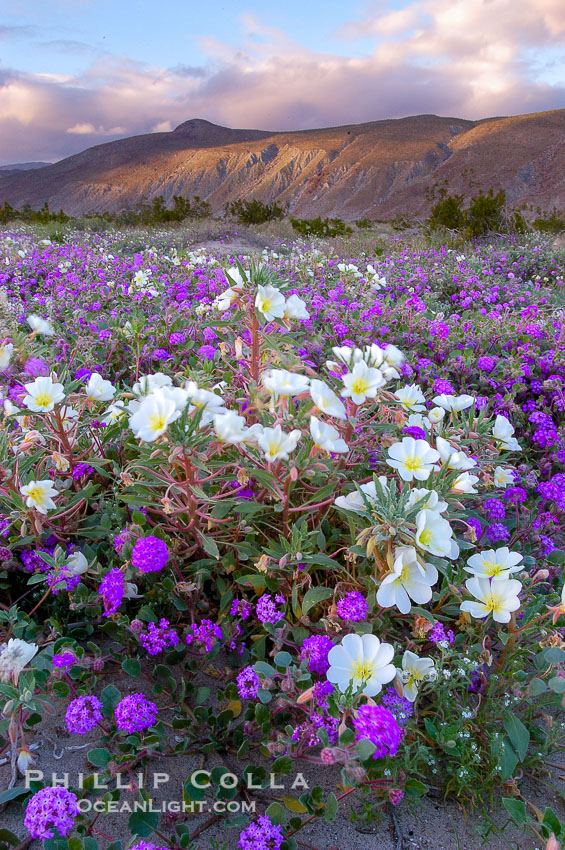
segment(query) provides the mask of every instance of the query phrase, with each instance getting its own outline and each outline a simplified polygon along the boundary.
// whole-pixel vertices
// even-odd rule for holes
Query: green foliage
[[[226,204],[226,213],[238,219],[239,223],[247,225],[260,224],[270,221],[283,219],[285,213],[285,209],[276,203],[268,204],[256,199],[250,201],[238,200],[230,204]]]
[[[328,218],[322,219],[319,217],[312,219],[299,219],[291,217],[291,223],[294,230],[301,234],[306,236],[327,237],[331,238],[348,234],[353,232],[351,227],[340,219],[336,218]]]
[[[452,230],[461,230],[465,223],[465,214],[462,207],[464,198],[463,195],[447,195],[439,200],[432,208],[429,225],[432,230],[440,228],[444,228]]]
[[[565,229],[565,213],[554,209],[551,214],[547,217],[538,216],[532,223],[533,227],[540,232],[554,234],[562,233]]]
[[[57,222],[64,223],[69,221],[70,217],[64,213],[62,209],[57,212],[52,212],[49,208],[48,202],[44,203],[40,210],[33,210],[29,204],[25,204],[20,211],[12,206],[6,200],[0,208],[0,225],[6,224],[11,221],[19,220],[27,223],[40,224],[45,224],[49,222]]]

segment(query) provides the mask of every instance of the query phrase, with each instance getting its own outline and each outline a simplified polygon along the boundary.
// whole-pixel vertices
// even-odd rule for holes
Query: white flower
[[[501,466],[497,466],[495,470],[494,477],[494,483],[496,487],[500,487],[505,489],[508,484],[514,484],[514,476],[511,469],[502,468]]]
[[[146,395],[153,391],[153,390],[172,385],[172,381],[171,377],[160,372],[157,373],[141,376],[137,382],[132,386],[132,392],[137,396]]]
[[[305,302],[297,295],[293,293],[286,301],[284,308],[284,318],[299,320],[306,320],[310,318]]]
[[[228,310],[237,297],[238,293],[232,288],[230,287],[216,297],[214,301],[214,305],[220,312],[224,312]]]
[[[335,499],[335,505],[340,508],[354,512],[362,512],[368,509],[359,490],[366,496],[367,501],[369,505],[374,504],[377,500],[375,481],[371,481],[367,483],[360,485],[359,489],[351,492],[344,496],[340,496]],[[388,482],[386,476],[379,476],[378,481],[387,493]]]
[[[224,399],[217,394],[208,390],[198,388],[194,382],[186,382],[184,388],[185,398],[189,399],[192,406],[189,410],[197,409],[202,411],[200,423],[201,428],[213,421],[215,415],[225,414],[226,412]],[[179,409],[180,398],[176,397],[177,408]],[[164,389],[164,393],[171,393],[171,390]]]
[[[509,579],[513,573],[521,571],[524,567],[519,565],[522,560],[522,554],[515,552],[511,552],[508,547],[501,547],[496,550],[492,549],[477,553],[470,557],[467,561],[468,566],[463,569],[471,573],[480,578],[487,578],[499,581]]]
[[[330,387],[328,387],[322,380],[312,379],[310,382],[310,395],[314,403],[319,411],[335,418],[345,420],[347,417],[345,405],[343,403]]]
[[[451,489],[454,492],[460,494],[475,494],[478,492],[474,486],[479,480],[478,476],[471,475],[466,471],[459,475],[453,483]]]
[[[13,350],[13,343],[4,343],[0,345],[0,372],[5,372],[9,365],[11,358]]]
[[[436,445],[443,465],[452,470],[467,470],[475,467],[477,464],[476,460],[468,457],[464,452],[456,450],[449,442],[442,437],[438,436],[436,441]]]
[[[400,388],[392,394],[400,401],[402,407],[408,412],[420,412],[425,410],[425,397],[417,384],[412,384]]]
[[[289,434],[283,433],[280,425],[277,425],[273,428],[264,428],[262,434],[258,437],[257,442],[259,446],[263,451],[267,460],[273,462],[280,459],[287,460],[289,456],[290,452],[294,451],[301,437],[301,430],[295,429]]]
[[[434,404],[449,412],[457,412],[471,407],[475,401],[475,397],[465,394],[457,396],[446,394],[437,395],[433,400]]]
[[[146,442],[152,442],[156,440],[167,431],[168,426],[179,418],[181,414],[174,401],[163,394],[162,390],[157,389],[142,399],[136,412],[130,417],[129,426],[137,438]]]
[[[116,391],[114,387],[110,381],[102,379],[101,375],[97,372],[94,372],[90,377],[87,385],[85,391],[87,399],[91,401],[110,401],[113,397]]]
[[[32,313],[26,320],[31,329],[35,332],[45,336],[50,336],[54,334],[54,330],[48,321]]]
[[[441,407],[435,407],[430,410],[427,414],[427,418],[430,424],[434,425],[438,424],[442,421],[445,416],[446,411]]]
[[[397,607],[402,614],[408,614],[411,609],[411,600],[418,604],[428,603],[432,597],[432,586],[437,582],[438,576],[437,569],[432,565],[418,560],[416,549],[411,546],[400,546],[395,549],[394,555],[395,559],[392,571],[384,577],[378,589],[377,596],[377,603],[384,608]]]
[[[331,666],[327,672],[327,679],[334,684],[344,693],[352,682],[355,691],[363,685],[362,693],[371,697],[379,693],[383,685],[388,683],[396,677],[396,669],[391,662],[394,655],[394,649],[392,645],[382,642],[375,636],[371,634],[365,634],[361,636],[356,634],[347,634],[338,645],[333,647],[328,654],[328,660]]]
[[[425,681],[434,681],[438,675],[432,658],[421,658],[411,651],[406,650],[403,656],[402,663],[402,669],[399,674],[404,686],[404,697],[411,702],[415,701],[421,683]]]
[[[428,479],[439,457],[439,453],[429,445],[427,441],[406,436],[401,442],[396,443],[389,447],[388,454],[391,459],[387,459],[386,463],[397,470],[401,478],[405,481],[419,480],[423,481]]]
[[[261,379],[264,386],[274,395],[280,397],[286,397],[298,395],[308,389],[309,385],[309,377],[285,370],[278,370],[272,369],[264,372]]]
[[[229,282],[238,287],[243,287],[247,281],[246,281],[237,267],[230,267],[225,274]]]
[[[70,406],[66,405],[59,410],[62,425],[64,430],[67,432],[70,431],[79,415],[78,411],[74,408]]]
[[[100,420],[107,425],[116,421],[125,415],[127,411],[123,406],[122,402],[119,401],[114,404],[110,405],[110,407],[106,410]]]
[[[385,357],[385,353],[383,349],[375,343],[373,343],[364,347],[363,354],[363,361],[369,366],[378,368],[383,364]]]
[[[416,516],[416,544],[421,548],[439,557],[456,558],[459,553],[459,547],[452,538],[453,533],[449,522],[434,510],[423,509]]]
[[[349,367],[353,364],[363,361],[363,353],[361,349],[348,346],[336,346],[332,348],[332,352],[338,361]]]
[[[400,366],[405,358],[403,352],[398,349],[395,345],[388,343],[384,350],[384,358],[388,364],[392,367]]]
[[[405,507],[409,508],[417,504],[420,510],[425,509],[442,513],[448,508],[448,503],[440,500],[437,491],[433,489],[429,490],[425,488],[414,488],[410,492],[410,494]]]
[[[19,772],[25,777],[27,771],[35,762],[36,758],[27,747],[22,747],[18,752],[17,760],[16,764]]]
[[[65,396],[63,384],[58,383],[54,383],[50,377],[41,376],[36,378],[33,382],[24,385],[27,392],[23,400],[24,405],[29,409],[35,412],[48,412],[53,410],[55,405],[63,400]]]
[[[385,384],[384,378],[379,369],[370,367],[363,361],[355,364],[351,372],[341,377],[346,388],[341,393],[343,397],[350,397],[355,404],[361,404],[368,398],[375,398],[379,388]]]
[[[146,271],[139,269],[135,274],[132,280],[132,285],[141,290],[143,290],[147,288],[149,278],[151,271]]]
[[[508,623],[511,618],[511,613],[517,610],[520,606],[518,595],[522,588],[521,582],[515,579],[510,579],[499,581],[491,581],[487,578],[481,578],[474,576],[465,582],[468,591],[479,601],[465,601],[460,605],[460,610],[469,613],[473,618],[482,619],[492,613],[494,620],[499,623]]]
[[[281,292],[270,284],[265,287],[258,285],[255,301],[255,307],[264,317],[268,322],[272,321],[276,318],[283,318],[285,310],[285,298]]]
[[[330,453],[347,453],[349,449],[347,444],[343,439],[339,437],[339,432],[332,426],[323,422],[312,415],[310,418],[310,432],[316,447]]]
[[[20,487],[20,493],[26,497],[25,502],[26,506],[30,508],[35,508],[41,514],[45,515],[48,511],[57,508],[51,497],[55,496],[59,493],[53,486],[51,480],[32,480],[26,485]]]
[[[65,566],[70,569],[73,575],[82,575],[88,570],[88,562],[83,553],[77,550],[71,553],[66,559]]]
[[[28,643],[23,640],[16,638],[11,638],[0,647],[0,681],[5,683],[11,680],[16,685],[19,675],[28,664],[38,651],[38,646],[34,643]]]
[[[219,440],[224,443],[233,445],[244,441],[248,429],[245,426],[246,421],[244,417],[239,415],[234,411],[228,411],[223,414],[215,414],[213,419],[214,425],[214,430]]]
[[[521,448],[517,441],[513,436],[515,430],[507,418],[501,415],[497,415],[492,432],[493,436],[503,449],[510,451],[521,451]]]

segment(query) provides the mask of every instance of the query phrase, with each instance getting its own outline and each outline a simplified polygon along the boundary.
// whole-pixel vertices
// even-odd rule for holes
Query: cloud
[[[399,10],[388,9],[362,21],[351,21],[339,34],[344,42],[370,36],[374,44],[371,54],[350,57],[329,52],[316,52],[290,40],[283,31],[264,26],[250,15],[242,16],[243,40],[236,49],[207,37],[199,45],[209,58],[205,66],[178,65],[166,68],[107,54],[97,54],[79,75],[71,76],[35,75],[0,69],[0,162],[56,159],[119,136],[165,131],[195,116],[230,126],[280,130],[303,129],[430,113],[473,119],[565,107],[565,79],[554,62],[565,39],[565,21],[560,0],[415,0]],[[550,84],[545,63],[552,62]]]

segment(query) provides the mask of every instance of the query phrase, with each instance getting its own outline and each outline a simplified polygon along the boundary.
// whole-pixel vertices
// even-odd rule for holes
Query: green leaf
[[[365,760],[371,757],[375,753],[376,747],[374,743],[368,739],[362,739],[357,745],[357,752],[362,760]]]
[[[141,666],[139,660],[131,658],[128,658],[123,661],[121,666],[125,673],[131,676],[137,677],[141,675]]]
[[[535,696],[539,695],[547,690],[547,686],[545,682],[541,679],[536,677],[531,680],[528,688],[530,696]]]
[[[526,807],[524,802],[515,798],[506,798],[502,797],[502,804],[515,824],[522,827],[526,821]]]
[[[159,814],[155,812],[147,812],[139,811],[131,814],[128,821],[129,830],[135,835],[141,837],[149,837],[158,826],[159,820]]]
[[[274,675],[276,671],[271,665],[265,662],[261,661],[257,661],[254,666],[254,670],[258,675],[263,676],[270,677]]]
[[[543,650],[543,655],[547,663],[556,665],[565,662],[565,651],[557,647],[549,647]]]
[[[220,555],[218,547],[214,539],[210,537],[204,535],[200,532],[198,532],[203,547],[206,553],[217,560],[219,559]]]
[[[283,651],[279,651],[275,656],[274,660],[276,667],[281,667],[286,669],[292,662],[292,657],[289,652]]]
[[[30,793],[30,789],[19,786],[9,789],[0,792],[0,804],[2,804],[26,795]]]
[[[553,564],[560,565],[565,565],[565,551],[559,550],[554,550],[546,556],[546,560]]]
[[[330,822],[334,821],[337,815],[338,811],[338,801],[334,793],[332,791],[328,796],[325,805],[324,818],[325,816],[326,821]]]
[[[273,762],[272,767],[272,772],[276,774],[289,774],[291,770],[292,766],[292,761],[290,757],[285,755],[280,757]]]
[[[283,806],[276,802],[268,806],[265,812],[265,814],[271,821],[274,825],[280,825],[285,824],[287,819],[287,815]]]
[[[503,782],[507,781],[512,775],[518,763],[518,758],[510,742],[507,738],[504,738],[502,744],[502,748],[499,759],[500,777]]]
[[[333,590],[322,587],[313,587],[308,590],[304,596],[302,602],[302,611],[304,615],[315,605],[324,600],[327,599],[333,595]]]
[[[121,693],[114,685],[107,685],[102,691],[100,695],[100,699],[103,705],[105,714],[108,715],[112,713],[121,698]]]
[[[561,694],[565,693],[565,678],[557,676],[549,680],[548,684],[550,689],[556,693]]]
[[[520,761],[524,760],[526,756],[530,740],[530,734],[528,730],[519,718],[512,714],[506,714],[504,721],[504,727],[517,754]]]
[[[407,779],[405,784],[404,789],[407,795],[414,797],[420,797],[426,795],[428,791],[428,787],[419,780],[412,778]]]
[[[19,838],[14,833],[9,830],[5,828],[0,828],[0,841],[2,841],[17,847],[21,843]]]
[[[95,767],[104,767],[111,761],[111,754],[106,748],[95,748],[88,751],[87,756],[88,761]]]

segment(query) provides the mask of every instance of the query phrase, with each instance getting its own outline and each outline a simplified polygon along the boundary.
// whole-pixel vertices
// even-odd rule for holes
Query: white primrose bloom
[[[265,287],[258,285],[255,301],[255,307],[263,316],[269,322],[277,318],[283,318],[285,311],[285,299],[282,293],[275,287],[269,284]]]
[[[285,370],[270,369],[263,373],[261,380],[264,386],[274,395],[280,397],[286,397],[298,395],[308,390],[310,379],[306,376],[295,373]]]
[[[448,503],[444,501],[440,500],[438,492],[433,489],[429,490],[426,488],[412,488],[405,507],[409,508],[417,504],[420,510],[425,509],[442,513],[448,508]]]
[[[344,397],[350,397],[355,404],[361,404],[368,398],[375,398],[379,389],[386,383],[380,369],[368,367],[364,361],[355,364],[351,372],[341,376],[345,387],[341,394]]]
[[[358,348],[352,348],[349,346],[336,346],[332,348],[332,352],[336,358],[337,361],[342,363],[349,367],[363,360],[363,351]]]
[[[402,669],[399,674],[400,678],[404,685],[404,697],[413,703],[417,696],[420,685],[426,681],[434,681],[438,675],[432,658],[421,658],[411,651],[406,650],[403,656],[402,663]]]
[[[394,344],[388,344],[384,350],[384,360],[386,364],[382,369],[384,377],[388,380],[393,379],[398,379],[401,378],[397,369],[403,362],[405,358],[404,354]]]
[[[326,674],[329,681],[337,686],[344,693],[352,682],[354,690],[363,686],[362,693],[370,697],[374,696],[380,692],[383,685],[392,681],[396,675],[396,669],[391,662],[394,655],[394,649],[392,645],[382,642],[375,636],[371,634],[358,635],[352,633],[345,636],[339,645],[334,646],[328,653],[328,659],[330,667]]]
[[[358,267],[355,265],[350,263],[348,264],[343,263],[339,263],[337,267],[340,272],[345,273],[353,273],[355,277],[360,277],[363,275],[359,271]]]
[[[339,432],[331,425],[323,422],[312,415],[310,418],[310,432],[313,440],[316,447],[329,453],[347,453],[349,448],[346,442],[339,436]]]
[[[35,508],[41,515],[46,515],[48,511],[57,508],[52,497],[58,495],[58,491],[53,486],[52,482],[48,479],[42,480],[32,480],[26,485],[20,486],[20,493],[25,497],[25,503],[28,508]]]
[[[278,460],[288,460],[290,452],[294,451],[301,437],[301,430],[295,429],[289,434],[283,433],[280,425],[277,425],[273,428],[264,428],[262,433],[257,440],[258,445],[263,451],[267,460],[271,462]]]
[[[145,289],[148,283],[149,276],[150,272],[144,271],[140,269],[134,275],[132,279],[132,283],[136,288],[141,289]]]
[[[310,315],[306,307],[306,303],[297,295],[293,293],[286,301],[284,307],[284,318],[299,320],[306,320],[310,318]]]
[[[468,613],[473,617],[479,619],[486,618],[491,612],[495,622],[502,623],[509,623],[512,613],[519,609],[521,603],[518,596],[522,588],[521,582],[515,579],[509,579],[498,581],[491,581],[487,578],[481,578],[474,576],[465,582],[468,591],[479,601],[468,600],[461,603],[460,610]]]
[[[228,269],[226,273],[229,282],[233,283],[236,287],[242,287],[248,282],[242,275],[238,267],[233,266]]]
[[[15,638],[11,638],[0,647],[0,682],[6,683],[11,681],[16,684],[21,673],[38,651],[39,647],[34,643],[28,643],[23,640]]]
[[[230,287],[215,298],[213,305],[218,311],[223,312],[227,311],[232,305],[237,297],[238,293]]]
[[[457,470],[468,470],[474,468],[477,464],[476,460],[468,457],[463,451],[457,450],[446,440],[438,435],[436,442],[436,446],[440,456],[443,466],[447,466],[448,469]]]
[[[181,387],[167,386],[162,386],[160,391],[164,397],[172,401],[182,414],[190,401],[192,401],[187,390]]]
[[[514,476],[511,469],[505,468],[500,467],[502,466],[497,466],[494,473],[494,482],[495,486],[505,489],[507,485],[514,484]]]
[[[73,575],[82,575],[88,570],[88,562],[83,553],[79,551],[75,551],[68,556],[65,563],[66,567],[69,568]]]
[[[244,443],[250,445],[254,446],[258,446],[258,442],[260,438],[263,434],[264,430],[263,426],[259,423],[255,423],[248,427],[245,434]]]
[[[486,578],[498,581],[504,581],[510,578],[513,573],[523,570],[522,559],[522,554],[515,552],[511,552],[508,547],[501,547],[496,550],[492,549],[477,553],[471,556],[467,561],[468,566],[463,569],[469,572],[480,578]]]
[[[360,492],[357,489],[344,496],[337,497],[334,502],[337,507],[354,512],[362,512],[367,510],[366,504]],[[361,485],[359,488],[365,496],[369,505],[374,504],[377,500],[376,487],[374,481],[369,482]],[[388,481],[386,476],[379,476],[378,481],[382,486],[386,494],[388,486]]]
[[[418,547],[439,557],[446,557],[454,560],[459,554],[459,547],[452,538],[453,532],[448,521],[435,511],[423,508],[416,516],[416,543]]]
[[[511,423],[503,415],[497,415],[492,431],[493,436],[502,448],[508,451],[521,451],[521,447],[517,441],[513,436],[515,430]]]
[[[199,427],[203,427],[213,421],[214,416],[226,413],[225,402],[223,398],[216,393],[203,389],[198,388],[195,382],[187,382],[184,387],[184,391],[191,404],[190,413],[195,409],[202,410],[202,414]],[[176,401],[178,407],[180,400],[177,396]],[[170,390],[164,390],[164,393],[171,392]],[[184,410],[184,406],[180,411]]]
[[[9,366],[13,350],[13,343],[4,343],[0,345],[0,372],[5,372]]]
[[[244,417],[239,415],[234,411],[227,411],[222,414],[215,414],[213,419],[214,425],[214,430],[220,442],[233,445],[243,442],[245,440],[248,429],[245,427],[246,421]]]
[[[109,401],[114,397],[116,390],[110,381],[102,379],[101,375],[95,371],[90,377],[87,385],[85,391],[87,399],[91,401]]]
[[[479,480],[478,476],[469,474],[470,473],[466,471],[459,475],[453,483],[451,488],[452,492],[459,494],[476,494],[478,491],[474,486]]]
[[[61,421],[64,431],[69,432],[73,428],[79,416],[79,412],[74,408],[70,406],[66,405],[60,408],[59,414],[61,419]]]
[[[411,600],[418,604],[428,603],[432,597],[432,586],[438,581],[438,573],[436,568],[432,565],[418,560],[416,549],[411,546],[400,546],[395,549],[393,569],[383,579],[378,589],[377,596],[377,603],[384,608],[397,607],[402,614],[408,614],[411,609]]]
[[[37,378],[32,382],[24,385],[27,392],[23,400],[24,405],[30,410],[34,412],[49,412],[53,410],[55,405],[64,400],[65,394],[63,385],[59,383],[54,383],[51,377],[42,376]]]
[[[310,396],[319,411],[329,416],[343,420],[347,419],[346,409],[343,403],[331,388],[326,385],[323,381],[315,379],[310,379]]]
[[[425,410],[425,397],[420,388],[417,384],[412,384],[400,388],[392,394],[400,401],[402,407],[408,412],[420,412]]]
[[[157,389],[142,399],[136,412],[130,417],[129,426],[133,432],[135,437],[145,442],[154,442],[167,431],[168,426],[179,418],[181,413],[172,399],[165,396],[162,390]]]
[[[49,336],[54,335],[54,330],[48,321],[32,313],[26,320],[31,329],[35,332],[44,336]]]
[[[434,404],[442,408],[448,412],[457,412],[471,407],[475,401],[475,397],[465,394],[457,396],[446,394],[437,395],[433,400]]]
[[[101,420],[104,424],[108,425],[118,420],[122,417],[127,413],[126,409],[120,401],[119,401],[114,404],[110,405],[110,407],[106,410],[101,418]]]
[[[172,385],[172,381],[171,377],[160,372],[157,373],[141,376],[137,382],[133,385],[132,390],[133,394],[137,396],[147,395],[153,391],[153,390]]]
[[[378,368],[381,367],[385,359],[385,352],[380,346],[375,343],[366,346],[363,350],[363,361],[369,366]]]
[[[421,481],[427,480],[440,456],[438,452],[430,446],[426,440],[406,437],[402,441],[394,444],[388,448],[389,459],[385,462],[397,471],[401,478],[405,481],[411,481],[415,479]]]
[[[427,414],[427,419],[431,425],[436,425],[440,423],[444,418],[446,412],[444,408],[440,407],[435,407],[430,410]]]

